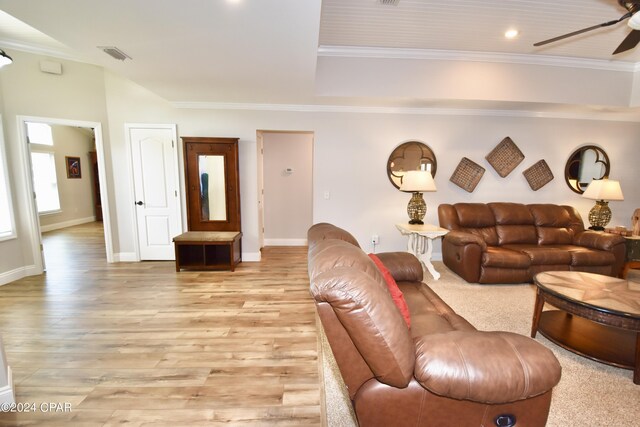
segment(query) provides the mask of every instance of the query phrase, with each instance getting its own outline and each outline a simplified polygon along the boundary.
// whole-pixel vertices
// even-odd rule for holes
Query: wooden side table
[[[175,247],[176,261],[176,271],[179,272],[183,268],[187,268],[199,270],[229,269],[234,272],[236,266],[241,260],[241,232],[222,232],[190,231],[177,236],[173,239]]]
[[[436,271],[431,261],[433,248],[433,240],[447,234],[449,230],[434,225],[426,224],[417,225],[419,224],[397,223],[396,228],[404,235],[409,235],[407,251],[411,253],[417,257],[431,274],[436,281],[440,278],[440,273]]]
[[[628,273],[630,269],[640,269],[640,236],[625,236],[626,242],[626,257],[624,266],[620,278],[626,279]]]

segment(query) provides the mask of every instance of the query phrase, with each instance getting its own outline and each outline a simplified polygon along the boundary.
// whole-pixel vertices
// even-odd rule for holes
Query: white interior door
[[[128,125],[128,135],[130,140],[133,170],[134,190],[134,199],[138,239],[139,256],[141,260],[175,260],[175,253],[172,241],[173,237],[182,233],[180,207],[178,192],[179,186],[177,160],[178,159],[175,126],[155,127],[148,127]]]

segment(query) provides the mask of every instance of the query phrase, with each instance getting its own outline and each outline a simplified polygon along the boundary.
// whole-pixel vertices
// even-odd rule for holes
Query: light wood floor
[[[269,424],[309,425],[320,424],[320,387],[318,375],[318,352],[314,305],[308,291],[306,248],[266,248],[261,263],[241,263],[235,272],[175,272],[174,262],[106,263],[102,228],[98,222],[45,234],[46,274],[17,281],[0,287],[0,327],[8,360],[13,370],[18,402],[36,403],[38,411],[34,413],[0,413],[0,425],[167,425],[171,426]],[[40,403],[70,403],[71,412],[45,413],[40,410]]]

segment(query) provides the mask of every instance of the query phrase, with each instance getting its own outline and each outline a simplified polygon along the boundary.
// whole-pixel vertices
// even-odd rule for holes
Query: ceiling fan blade
[[[631,17],[632,13],[629,12],[618,19],[606,22],[589,27],[569,33],[536,43],[532,46],[541,46],[580,34],[600,28],[610,26],[618,23],[622,21]]]
[[[632,30],[617,48],[613,53],[614,55],[635,48],[640,42],[640,31],[636,30]]]

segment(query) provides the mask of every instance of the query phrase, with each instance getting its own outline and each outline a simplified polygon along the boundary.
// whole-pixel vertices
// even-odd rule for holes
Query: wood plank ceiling
[[[530,0],[460,0],[454,1],[432,0],[399,0],[397,5],[382,5],[379,0],[323,0],[320,33],[320,45],[424,49],[547,55],[636,62],[640,61],[640,48],[612,57],[612,52],[630,31],[625,22],[542,47],[533,47],[533,43],[576,30],[618,18],[627,12],[614,0],[566,0],[561,2]],[[508,41],[503,35],[509,28],[517,28],[520,33],[518,37]]]

